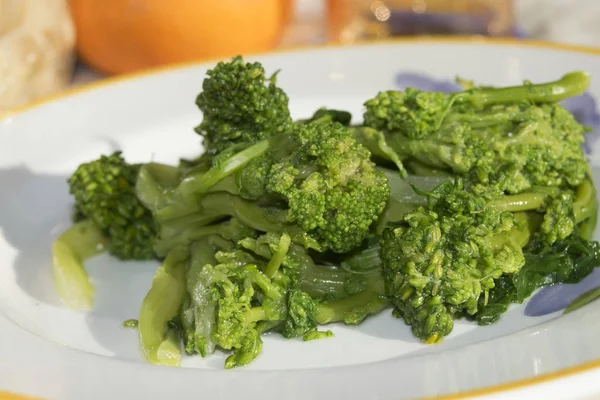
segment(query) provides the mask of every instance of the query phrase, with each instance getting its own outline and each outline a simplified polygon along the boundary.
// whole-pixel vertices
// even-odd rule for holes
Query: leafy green
[[[496,282],[495,287],[490,293],[487,304],[483,304],[479,312],[473,316],[480,325],[487,325],[498,320],[503,313],[507,311],[510,303],[521,303],[531,296],[533,292],[541,287],[561,283],[577,283],[585,277],[596,267],[600,264],[600,244],[595,241],[588,241],[578,235],[572,235],[551,245],[544,244],[538,241],[534,241],[525,248],[525,265],[518,273],[501,277]]]

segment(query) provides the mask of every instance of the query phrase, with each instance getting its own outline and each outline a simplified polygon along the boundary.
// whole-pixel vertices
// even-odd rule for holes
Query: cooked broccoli
[[[582,93],[589,87],[589,74],[582,72],[570,72],[557,81],[540,84],[532,84],[528,82],[520,86],[497,88],[474,88],[461,92],[450,94],[435,92],[426,92],[413,88],[409,88],[404,92],[391,91],[381,92],[374,98],[365,102],[366,110],[364,115],[365,125],[388,132],[396,133],[411,139],[422,139],[437,132],[444,121],[452,112],[453,107],[470,112],[484,109],[490,106],[504,104],[516,104],[524,102],[535,103],[554,103]]]
[[[384,294],[380,270],[375,271],[368,278],[358,274],[352,278],[366,282],[358,294],[348,294],[344,285],[352,285],[351,280],[352,271],[340,269],[335,288],[338,299],[330,300],[304,292],[303,288],[319,284],[312,279],[320,275],[320,269],[331,269],[336,267],[315,265],[304,248],[290,243],[287,235],[267,234],[257,239],[248,238],[240,242],[240,246],[225,246],[214,236],[207,236],[195,242],[191,247],[190,265],[187,274],[187,298],[183,301],[180,315],[182,336],[187,354],[199,353],[204,357],[214,352],[217,347],[234,352],[226,361],[226,369],[247,364],[260,353],[262,346],[261,333],[274,330],[287,338],[300,337],[317,330],[319,324],[341,321],[351,324],[358,323],[371,314],[381,311],[388,304]],[[325,270],[320,278],[336,276]],[[302,261],[308,261],[310,265],[298,264],[302,256]],[[307,269],[311,270],[311,276],[306,276]]]
[[[136,195],[135,187],[138,173],[140,166],[128,164],[121,155],[121,152],[116,152],[108,156],[102,156],[97,160],[87,163],[81,164],[69,179],[70,192],[74,197],[76,210],[79,215],[96,223],[109,239],[107,248],[109,252],[120,259],[127,260],[131,259],[138,260],[151,259],[155,257],[152,245],[155,234],[155,228],[151,213],[140,201]]]
[[[234,143],[246,143],[250,144],[269,137],[274,134],[286,131],[292,123],[288,107],[288,97],[276,84],[276,73],[267,79],[263,66],[259,63],[245,63],[242,57],[238,56],[227,62],[220,62],[211,70],[207,71],[207,77],[203,82],[202,92],[197,96],[196,103],[204,115],[202,122],[195,130],[204,136],[204,147],[210,153],[220,152]]]
[[[104,234],[92,220],[84,220],[76,223],[60,235],[54,242],[52,246],[52,259],[53,277],[58,295],[67,306],[79,310],[89,311],[93,308],[95,291],[84,268],[84,261],[106,250],[107,240]]]
[[[498,320],[508,309],[511,303],[521,303],[533,294],[535,290],[545,286],[561,283],[578,283],[600,264],[600,244],[596,242],[590,242],[577,233],[550,245],[534,240],[524,248],[525,260],[525,266],[516,274],[503,276],[495,282],[495,286],[490,292],[487,302],[480,301],[478,312],[473,315],[466,315],[470,319],[476,320],[480,325],[488,325]]]
[[[222,216],[233,215],[242,220],[241,209],[249,210],[248,217],[254,219],[272,220],[269,226],[260,226],[244,220],[245,225],[264,232],[285,230],[289,232],[294,242],[311,240],[322,250],[330,249],[336,252],[343,253],[359,245],[367,235],[370,227],[383,211],[389,196],[389,188],[385,175],[379,171],[371,161],[369,151],[355,141],[349,130],[337,123],[311,123],[296,126],[291,132],[260,141],[223,159],[219,154],[219,162],[206,172],[186,175],[177,187],[169,190],[161,190],[151,187],[153,180],[146,171],[141,171],[138,195],[141,199],[152,198],[144,203],[154,211],[155,219],[159,227],[159,236],[167,236],[162,232],[175,220],[183,220],[185,224],[193,221],[195,227],[208,224]],[[219,182],[227,181],[236,172],[237,191],[228,184],[228,190],[219,190]],[[264,192],[258,202],[251,202],[242,198],[249,192]],[[150,190],[154,193],[166,193],[161,200],[141,192]],[[251,171],[244,175],[245,167]],[[220,201],[212,201],[216,195]],[[194,219],[193,215],[198,215],[199,219]],[[258,159],[258,163],[251,162]]]
[[[585,130],[565,108],[553,102],[582,92],[589,84],[589,77],[583,73],[571,73],[556,82],[537,85],[526,84],[519,87],[475,89],[451,95],[429,92],[421,92],[413,88],[405,93],[395,92],[380,93],[376,98],[366,102],[365,125],[384,132],[387,144],[402,161],[414,160],[434,168],[451,171],[456,174],[471,174],[484,185],[504,178],[505,190],[511,193],[519,193],[535,186],[579,185],[583,180],[588,168],[581,147]],[[360,140],[376,154],[373,144],[368,146],[368,141]]]
[[[313,115],[309,119],[302,121],[298,121],[303,123],[326,122],[337,122],[345,126],[349,126],[353,115],[348,112],[343,110],[329,109],[322,107],[313,113]]]
[[[595,209],[595,193],[587,179],[575,202],[563,191],[553,198],[551,188],[540,188],[538,192],[523,193],[518,195],[505,195],[495,190],[482,191],[480,186],[466,188],[460,178],[453,182],[442,183],[430,192],[415,190],[429,197],[429,205],[405,214],[400,221],[388,224],[381,241],[384,276],[388,293],[396,307],[395,313],[408,323],[416,336],[428,342],[437,342],[452,331],[454,317],[459,314],[476,315],[486,303],[498,280],[520,273],[527,261],[522,249],[534,238],[550,245],[573,235],[575,226],[591,216],[574,211],[573,203],[586,204],[577,209]],[[544,211],[544,204],[549,200],[550,205]]]
[[[91,309],[93,290],[82,263],[105,248],[120,259],[163,259],[140,309],[138,328],[142,351],[148,361],[165,365],[180,365],[182,344],[186,354],[207,357],[218,350],[229,352],[225,368],[241,367],[253,361],[263,350],[263,334],[270,333],[305,341],[334,336],[320,326],[331,323],[360,324],[366,318],[390,308],[426,343],[438,342],[453,331],[454,319],[464,317],[484,325],[498,320],[511,303],[522,302],[541,286],[563,282],[576,282],[590,273],[600,258],[600,244],[590,241],[597,221],[598,203],[591,173],[581,148],[585,129],[558,101],[586,90],[590,82],[587,73],[569,73],[556,82],[501,88],[471,86],[461,93],[447,94],[412,89],[383,92],[365,103],[364,124],[352,125],[350,112],[320,107],[309,119],[291,121],[287,96],[259,63],[246,63],[238,56],[209,70],[196,103],[204,115],[196,131],[204,137],[205,152],[194,159],[181,159],[177,166],[156,163],[128,164],[118,152],[80,166],[69,180],[77,223],[61,235],[53,245],[55,283],[64,302],[81,309]]]
[[[396,313],[412,326],[413,334],[428,342],[435,342],[449,334],[453,327],[454,313],[463,309],[472,314],[476,312],[479,298],[493,287],[494,280],[503,274],[517,272],[523,266],[524,260],[521,248],[529,238],[526,223],[522,224],[510,213],[496,211],[482,198],[464,190],[461,182],[440,184],[429,196],[436,202],[427,209],[422,207],[405,215],[399,222],[390,224],[384,232],[381,244],[384,274],[387,290],[396,308]]]

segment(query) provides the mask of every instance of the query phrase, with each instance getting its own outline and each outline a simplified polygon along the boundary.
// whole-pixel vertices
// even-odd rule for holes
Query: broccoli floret
[[[306,293],[296,289],[288,292],[287,303],[288,310],[287,317],[280,330],[282,335],[286,338],[292,338],[302,336],[309,332],[313,332],[317,329],[318,323],[316,316],[318,307],[318,302]]]
[[[233,350],[233,354],[226,359],[226,369],[248,364],[260,353],[262,346],[260,335],[255,329],[258,322],[273,320],[278,321],[283,320],[284,299],[285,291],[267,278],[252,264],[241,265],[227,263],[214,266],[207,264],[193,271],[196,277],[189,285],[188,290],[192,295],[191,308],[183,312],[192,313],[195,324],[193,333],[187,333],[186,351],[190,353],[196,351],[205,356],[212,353],[216,346],[226,350]],[[257,299],[261,299],[261,305],[254,305]]]
[[[453,100],[452,95],[435,92],[425,92],[412,88],[407,88],[406,92],[388,91],[379,93],[376,97],[365,102],[366,110],[364,117],[365,125],[380,130],[392,132],[400,132],[410,139],[421,139],[436,131],[452,105]]]
[[[367,126],[384,132],[387,145],[405,162],[416,161],[434,168],[449,170],[460,175],[470,174],[473,179],[485,184],[503,179],[505,185],[503,189],[510,193],[519,193],[538,185],[544,186],[579,185],[583,180],[587,171],[587,164],[580,146],[584,139],[584,129],[567,110],[553,102],[582,92],[589,84],[589,77],[583,73],[572,73],[555,82],[537,85],[526,84],[518,87],[474,89],[450,95],[432,92],[421,92],[415,89],[408,90],[404,93],[396,92],[381,93],[375,98],[366,102],[365,122]],[[389,154],[381,154],[374,143],[360,140],[376,155],[392,160]]]
[[[381,271],[381,260],[379,256],[380,249],[378,237],[372,236],[363,245],[355,250],[340,257],[336,255],[327,260],[315,260],[308,250],[297,244],[291,242],[281,263],[280,269],[294,284],[300,290],[306,293],[312,298],[326,300],[334,300],[347,297],[362,291],[371,290],[380,293],[384,292]],[[266,260],[272,260],[280,249],[281,235],[271,232],[256,238],[249,238],[239,241],[239,245],[243,248]]]
[[[81,164],[69,179],[70,193],[74,196],[77,213],[97,224],[104,233],[110,239],[107,247],[109,252],[120,259],[126,260],[131,259],[140,260],[151,259],[155,257],[152,244],[156,231],[151,213],[141,202],[137,197],[135,188],[138,173],[140,166],[128,164],[121,155],[121,152],[116,152],[108,156],[102,156],[97,160],[87,163]]]
[[[448,94],[437,92],[426,92],[413,88],[407,88],[405,92],[389,91],[379,93],[376,97],[365,102],[366,110],[364,115],[365,125],[388,132],[397,133],[409,139],[422,139],[436,132],[455,103],[459,108],[465,108],[470,111],[500,104],[512,104],[522,102],[540,103],[557,102],[583,93],[589,87],[589,74],[582,72],[573,72],[565,75],[558,81],[536,85],[529,83],[519,86],[500,88],[475,88],[458,93]]]
[[[376,221],[384,208],[389,194],[389,188],[386,177],[371,163],[369,151],[355,141],[348,130],[337,124],[311,124],[296,127],[295,138],[299,146],[293,153],[279,160],[272,166],[267,188],[270,192],[278,194],[285,198],[289,206],[288,220],[299,225],[304,231],[314,235],[316,241],[326,243],[325,247],[340,253],[346,252],[360,244],[365,238],[371,224]]]
[[[541,232],[544,236],[547,243],[551,244],[559,240],[563,240],[572,234],[575,227],[575,218],[573,206],[574,196],[570,191],[565,190],[560,192],[557,196],[551,199],[545,209],[544,219],[540,229]]]
[[[389,196],[389,187],[385,175],[377,169],[371,160],[369,151],[355,141],[350,131],[338,123],[316,123],[296,126],[291,132],[260,141],[226,158],[219,157],[220,161],[205,173],[187,175],[176,188],[169,190],[150,188],[150,179],[145,179],[140,188],[155,193],[164,193],[165,198],[144,203],[153,210],[160,228],[158,236],[164,236],[162,230],[174,220],[194,221],[196,227],[212,222],[216,218],[226,215],[234,215],[243,219],[236,209],[254,208],[248,215],[253,220],[265,215],[267,205],[263,201],[260,206],[229,193],[230,202],[225,200],[225,192],[209,194],[219,182],[238,173],[238,193],[248,193],[264,187],[274,207],[280,210],[276,218],[285,217],[286,226],[262,228],[244,220],[245,225],[264,232],[273,232],[287,231],[296,243],[304,241],[311,247],[343,253],[359,245],[367,235],[370,227],[384,210]],[[243,170],[248,166],[253,173],[257,167],[251,163],[264,155],[271,160],[258,166],[260,173],[243,174]],[[219,196],[224,201],[220,204],[210,201],[211,196]],[[139,192],[139,197],[144,199],[152,197]],[[192,219],[191,214],[197,214],[200,220]]]
[[[470,175],[472,179],[487,185],[491,182],[503,181],[503,189],[510,193],[519,193],[527,190],[534,186],[546,186],[577,185],[582,182],[587,171],[587,163],[580,146],[583,141],[584,128],[575,121],[571,115],[558,104],[546,104],[538,106],[523,104],[521,105],[499,106],[483,112],[462,115],[456,114],[449,115],[438,131],[421,140],[410,140],[401,135],[387,135],[387,143],[404,159],[414,159],[426,165],[441,169],[449,169],[457,174]],[[470,122],[458,121],[461,119],[474,119]]]
[[[465,189],[460,180],[442,184],[429,193],[430,203],[428,208],[421,207],[407,214],[398,223],[391,223],[385,231],[381,242],[384,277],[387,291],[396,308],[396,315],[401,316],[412,328],[414,334],[426,342],[437,342],[450,333],[453,327],[454,314],[462,310],[471,315],[477,312],[480,298],[485,297],[494,286],[494,280],[505,274],[517,273],[525,263],[522,249],[531,236],[531,222],[525,213],[514,215],[510,212],[497,210],[494,206],[508,200],[502,198],[490,200]]]
[[[232,144],[241,143],[252,143],[269,137],[274,134],[286,131],[292,123],[288,107],[288,97],[276,84],[276,74],[267,79],[263,66],[259,63],[245,63],[242,57],[238,56],[227,62],[220,62],[211,70],[207,72],[208,77],[203,81],[202,92],[197,96],[196,103],[203,114],[203,120],[196,130],[204,136],[204,145],[206,150],[211,153],[220,152]]]

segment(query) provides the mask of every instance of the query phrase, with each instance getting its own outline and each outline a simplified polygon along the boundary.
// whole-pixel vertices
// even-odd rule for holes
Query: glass
[[[360,40],[378,39],[396,36],[419,35],[474,35],[497,36],[515,36],[512,2],[508,0],[363,0],[328,0],[328,37],[330,41],[347,43]]]

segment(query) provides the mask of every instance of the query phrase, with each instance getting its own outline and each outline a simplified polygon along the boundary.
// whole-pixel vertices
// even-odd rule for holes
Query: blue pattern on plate
[[[567,307],[570,303],[582,294],[589,290],[593,289],[600,286],[600,269],[596,269],[583,280],[576,284],[560,284],[544,288],[537,292],[529,301],[525,309],[525,315],[530,316],[541,316],[562,310]]]
[[[536,293],[530,300],[525,309],[525,316],[540,316],[562,310],[580,295],[589,290],[600,286],[600,270],[596,270],[578,284],[560,284],[544,288]],[[561,104],[571,112],[580,124],[590,127],[591,131],[585,135],[585,141],[582,146],[585,154],[591,154],[594,144],[600,135],[600,116],[595,98],[587,92],[581,95],[565,100]],[[452,93],[461,90],[461,86],[451,81],[435,79],[424,74],[413,72],[403,72],[398,74],[395,79],[396,86],[401,90],[412,87],[422,90]]]

